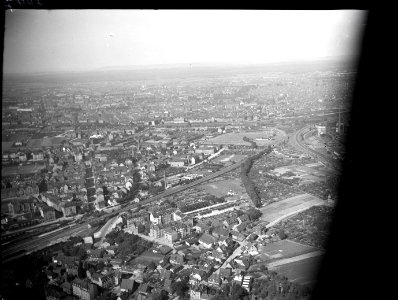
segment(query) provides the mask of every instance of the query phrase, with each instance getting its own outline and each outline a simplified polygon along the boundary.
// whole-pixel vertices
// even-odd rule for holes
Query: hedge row
[[[272,149],[269,145],[268,147],[257,154],[249,157],[241,164],[241,179],[245,187],[246,191],[251,199],[255,207],[261,207],[261,200],[256,189],[256,188],[248,176],[248,174],[254,161],[261,157],[261,156],[265,154],[269,154],[272,150]]]

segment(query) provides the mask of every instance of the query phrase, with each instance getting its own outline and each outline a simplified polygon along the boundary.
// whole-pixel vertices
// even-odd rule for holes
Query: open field
[[[316,250],[317,248],[305,245],[289,240],[283,240],[268,244],[266,246],[260,247],[259,252],[258,258],[266,260],[271,260],[283,258],[287,258],[311,252]]]
[[[290,280],[297,283],[311,287],[316,283],[319,267],[323,257],[322,255],[318,255],[320,256],[315,256],[300,260],[270,268],[268,269],[276,271],[279,274],[285,276]]]
[[[197,188],[197,189],[202,191],[202,190],[208,193],[217,197],[226,196],[228,192],[232,190],[234,193],[238,193],[234,197],[239,197],[247,193],[244,187],[239,179],[228,179],[226,180],[222,180],[214,182],[211,182],[204,184]]]
[[[210,139],[204,143],[209,144],[220,144],[225,145],[229,144],[247,146],[251,146],[251,143],[244,141],[242,137],[246,137],[253,140],[259,146],[265,146],[273,144],[278,141],[286,137],[286,133],[281,130],[274,128],[270,128],[263,131],[248,132],[230,133],[220,135]],[[276,133],[276,136],[269,140],[266,138],[272,137],[271,131]]]
[[[301,183],[312,182],[325,181],[327,177],[334,174],[335,172],[329,168],[322,166],[312,164],[314,167],[294,165],[280,167],[273,170],[269,173],[273,175],[281,176],[282,178],[289,179],[294,177],[299,178]],[[283,175],[288,172],[290,172],[286,175]],[[295,176],[292,174],[290,173],[295,173]]]
[[[286,215],[294,213],[295,211],[299,211],[307,209],[315,205],[323,205],[326,203],[322,200],[314,196],[307,194],[303,194],[288,198],[287,199],[272,203],[260,209],[263,214],[261,219],[268,222],[273,222],[282,217]]]

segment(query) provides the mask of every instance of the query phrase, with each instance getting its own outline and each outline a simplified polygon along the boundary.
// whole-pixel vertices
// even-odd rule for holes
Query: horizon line
[[[95,68],[78,70],[55,70],[39,71],[17,72],[3,72],[3,76],[22,76],[45,75],[80,73],[101,72],[118,71],[141,70],[161,68],[172,68],[189,66],[192,67],[203,67],[236,66],[256,66],[291,63],[314,62],[324,60],[341,60],[348,59],[353,60],[358,59],[359,54],[348,54],[345,55],[317,57],[312,59],[310,58],[302,58],[274,61],[264,62],[186,62],[164,63],[147,64],[137,65],[127,65],[105,66]]]

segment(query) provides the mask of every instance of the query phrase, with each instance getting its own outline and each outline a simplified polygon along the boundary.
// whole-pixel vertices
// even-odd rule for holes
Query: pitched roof
[[[101,274],[97,273],[95,273],[91,275],[92,279],[97,280],[102,277]]]
[[[230,233],[229,230],[227,230],[221,227],[216,227],[218,228],[213,229],[213,234],[217,234],[222,236],[227,237],[229,234]]]
[[[215,238],[212,236],[206,233],[205,233],[200,237],[199,241],[200,241],[206,244],[212,244],[216,242],[216,238]]]
[[[141,292],[145,292],[145,294],[148,290],[148,286],[149,287],[148,283],[143,283],[139,286],[138,291]]]
[[[76,278],[72,281],[72,285],[73,284],[77,285],[86,289],[88,289],[88,281],[86,280],[82,280],[78,278]]]
[[[71,284],[69,282],[65,281],[65,282],[61,284],[61,286],[62,288],[71,289]]]
[[[167,290],[171,288],[172,280],[170,279],[166,279],[164,283],[164,288]]]
[[[242,222],[249,220],[249,217],[245,214],[242,215],[238,217],[241,221]]]
[[[132,289],[134,285],[134,280],[130,279],[122,279],[121,285],[120,289],[132,290]]]
[[[218,273],[214,272],[208,279],[208,281],[219,282],[220,280],[220,275]]]

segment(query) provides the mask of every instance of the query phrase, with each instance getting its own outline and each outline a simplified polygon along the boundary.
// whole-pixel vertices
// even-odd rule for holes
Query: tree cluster
[[[250,209],[246,211],[246,213],[248,216],[250,220],[250,221],[254,221],[259,219],[262,215],[261,211],[257,209],[253,208],[250,208]]]
[[[308,287],[304,286],[291,282],[284,276],[282,276],[272,271],[265,271],[267,277],[255,280],[253,284],[252,289],[250,294],[259,298],[264,299],[273,299],[277,300],[282,299],[296,300],[301,299],[310,299],[310,290]]]
[[[206,207],[211,205],[210,202],[211,201],[201,201],[203,202],[199,202],[191,204],[190,204],[180,207],[181,212],[185,213],[186,212],[192,211],[198,209]]]
[[[180,298],[184,299],[188,293],[189,289],[189,278],[185,278],[180,281],[173,281],[171,285],[171,291],[174,295],[175,292]]]
[[[255,149],[258,147],[256,143],[257,142],[255,142],[251,139],[247,138],[249,137],[244,136],[242,139],[247,142],[251,143],[251,147]]]
[[[246,300],[250,299],[248,291],[238,284],[232,283],[233,284],[229,283],[225,284],[221,290],[219,290],[215,296],[210,299],[214,300],[242,300],[240,299]]]
[[[116,255],[124,260],[126,258],[133,253],[134,257],[139,255],[151,247],[152,247],[152,242],[147,241],[139,237],[139,236],[122,231],[112,231],[106,235],[106,241],[113,245],[116,243],[118,244],[118,249]]]
[[[249,157],[241,164],[241,179],[245,187],[247,193],[256,207],[261,207],[261,200],[256,189],[256,188],[248,176],[248,174],[252,166],[253,162],[265,154],[269,154],[272,150],[272,148],[268,147],[257,154]]]

